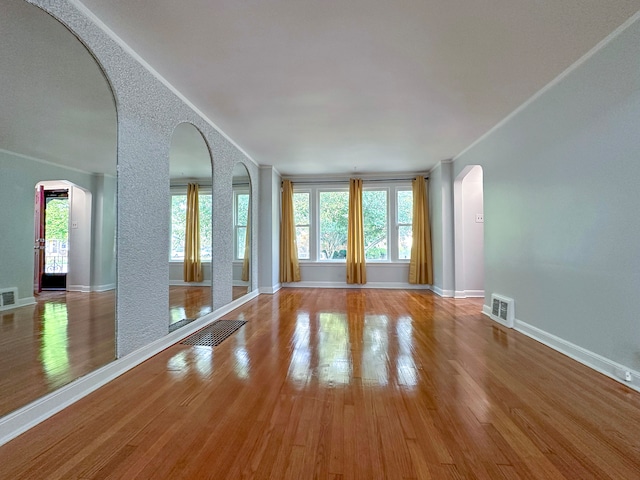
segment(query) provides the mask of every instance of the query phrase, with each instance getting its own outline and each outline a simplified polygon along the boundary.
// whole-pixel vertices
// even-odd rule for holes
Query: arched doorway
[[[455,298],[478,297],[484,297],[484,243],[483,170],[480,165],[471,165],[464,168],[456,178],[454,182],[454,218],[455,240]]]

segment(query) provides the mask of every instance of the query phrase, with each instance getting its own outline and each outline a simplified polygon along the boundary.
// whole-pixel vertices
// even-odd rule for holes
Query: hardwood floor
[[[115,358],[115,291],[87,293],[58,291],[43,291],[39,296],[35,305],[0,312],[0,416],[7,414],[106,364]],[[170,316],[194,319],[211,312],[210,287],[178,287],[171,286],[170,291]]]
[[[216,348],[173,346],[0,448],[0,479],[105,478],[119,479],[238,478],[427,479],[639,479],[640,474],[640,394],[514,331],[506,330],[480,314],[480,301],[443,299],[424,291],[283,289],[274,296],[261,295],[223,318],[248,320],[247,324]]]
[[[174,323],[186,319],[197,319],[211,312],[212,311],[211,300],[211,287],[193,286],[169,286],[169,292],[170,314],[170,323]]]
[[[211,300],[211,287],[193,286],[169,286],[170,318],[171,324],[187,319],[193,320],[204,316],[212,311]],[[247,294],[247,286],[232,286],[232,299],[235,300]]]
[[[91,293],[52,291],[40,293],[37,304],[0,312],[0,417],[106,364],[115,358],[115,292]]]

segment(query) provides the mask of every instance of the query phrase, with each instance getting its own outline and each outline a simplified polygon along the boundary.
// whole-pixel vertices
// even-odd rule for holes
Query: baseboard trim
[[[66,290],[69,291],[73,292],[90,293],[92,290],[91,286],[85,285],[67,285],[67,286]]]
[[[29,297],[21,298],[18,301],[17,307],[27,306],[31,305],[35,305],[37,303],[36,298],[32,296],[33,297]]]
[[[116,283],[111,283],[113,284],[99,285],[91,287],[91,291],[94,292],[103,292],[113,290],[116,288]]]
[[[484,290],[464,290],[462,291],[455,291],[454,294],[454,298],[484,298],[485,294]]]
[[[343,282],[324,282],[303,281],[299,282],[282,283],[282,288],[317,288],[352,289],[404,289],[427,290],[431,289],[430,285],[420,285],[396,282],[371,282],[364,284],[347,284]]]
[[[272,295],[274,294],[282,288],[282,285],[283,284],[279,283],[271,287],[260,287],[259,290],[259,294],[265,294]]]
[[[170,280],[169,283],[170,286],[193,286],[204,287],[208,287],[212,286],[210,281],[198,282],[186,282],[182,280]]]
[[[640,392],[640,372],[634,370],[628,367],[595,353],[520,320],[515,319],[513,328],[524,335],[547,346],[560,353],[634,390]],[[504,325],[502,321],[499,321],[491,315],[491,309],[488,305],[483,305],[483,313],[496,322]],[[625,372],[629,372],[633,380],[625,382],[624,377]]]
[[[138,365],[169,347],[173,345],[249,301],[258,296],[258,292],[254,291],[228,304],[141,348],[94,371],[89,373],[62,387],[1,418],[0,419],[0,446],[4,444],[86,396]]]
[[[445,298],[449,298],[454,297],[454,291],[452,290],[444,290],[437,286],[432,286],[431,289],[432,291],[441,297]]]

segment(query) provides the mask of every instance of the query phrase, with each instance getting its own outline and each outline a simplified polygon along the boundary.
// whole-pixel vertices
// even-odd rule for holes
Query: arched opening
[[[454,184],[454,218],[455,240],[455,298],[478,297],[484,297],[484,219],[483,170],[480,165],[472,165],[464,168],[456,178]]]
[[[0,49],[0,132],[0,193],[2,234],[0,238],[0,291],[11,291],[14,303],[0,307],[0,322],[6,327],[0,340],[4,360],[0,365],[3,387],[0,393],[0,417],[106,364],[115,358],[115,303],[116,269],[115,262],[117,133],[116,102],[110,85],[95,58],[69,29],[41,9],[22,0],[0,0],[0,35],[3,45]],[[59,290],[34,294],[34,278],[34,247],[47,247],[46,239],[34,245],[34,222],[34,187],[40,183],[51,192],[48,197],[52,210],[57,204],[58,214],[66,215],[67,242],[62,238],[51,238],[48,265],[52,273],[67,271]],[[59,219],[60,235],[64,235],[64,218]],[[43,256],[43,268],[48,264]]]
[[[251,227],[251,180],[246,166],[241,163],[235,163],[233,171],[232,183],[233,199],[233,236],[234,254],[232,268],[232,298],[235,300],[245,295],[251,291]]]
[[[170,270],[169,301],[170,305],[169,320],[169,331],[173,331],[212,311],[212,269],[213,263],[212,240],[212,169],[211,156],[203,135],[191,123],[181,123],[174,129],[170,153],[171,229],[169,258]]]

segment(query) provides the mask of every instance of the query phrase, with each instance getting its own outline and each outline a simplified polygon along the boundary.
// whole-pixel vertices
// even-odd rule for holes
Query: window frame
[[[172,198],[175,196],[187,196],[187,185],[183,186],[170,186],[170,203],[169,210],[170,208],[169,223],[169,250],[168,255],[169,263],[176,264],[184,263],[184,256],[180,259],[173,259],[171,254],[172,252],[173,226]],[[206,196],[212,197],[212,187],[208,185],[199,185],[199,197]],[[213,250],[210,258],[206,260],[201,260],[201,264],[208,264],[212,262],[213,258]],[[202,243],[201,245],[201,258],[202,256]],[[200,201],[198,205],[202,205]],[[209,220],[212,222],[213,218]],[[213,213],[213,206],[212,211]]]
[[[293,195],[298,194],[308,194],[308,208],[309,216],[307,224],[299,224],[295,223],[294,228],[297,233],[297,227],[307,227],[309,230],[309,238],[308,253],[309,257],[303,259],[299,258],[300,261],[310,261],[313,255],[313,250],[316,243],[314,240],[312,225],[314,216],[311,208],[313,203],[311,198],[312,194],[311,189],[301,189],[293,191]],[[294,223],[295,221],[295,211],[294,213]],[[296,237],[296,243],[298,243],[297,240],[297,234]],[[295,201],[294,204],[295,207]]]
[[[316,201],[316,229],[313,236],[315,239],[315,262],[322,263],[346,263],[346,258],[328,259],[320,259],[320,252],[321,243],[320,234],[321,233],[320,226],[320,197],[321,193],[346,192],[348,196],[349,190],[348,185],[346,188],[336,187],[317,188],[315,193]]]
[[[409,186],[404,188],[402,187],[396,187],[394,197],[395,206],[394,204],[395,214],[395,249],[396,247],[395,257],[397,262],[406,263],[410,263],[410,258],[403,259],[399,258],[399,247],[400,245],[399,236],[400,226],[411,226],[413,235],[413,222],[409,223],[399,223],[398,205],[399,207],[398,195],[400,192],[409,191],[413,196],[413,190],[411,185],[409,183]]]
[[[293,179],[293,193],[309,193],[309,222],[309,259],[299,259],[300,264],[321,264],[328,265],[345,263],[347,259],[320,259],[320,192],[349,192],[348,180],[338,186],[334,183],[324,183],[320,182],[312,184],[303,183],[298,187]],[[364,179],[363,191],[374,191],[387,190],[387,260],[377,259],[365,260],[370,264],[404,264],[409,263],[409,259],[399,259],[398,201],[397,197],[399,191],[412,191],[411,180],[383,182],[379,181],[371,182]]]
[[[382,191],[386,192],[386,230],[387,252],[387,259],[366,259],[366,253],[365,258],[366,263],[390,263],[394,257],[392,255],[391,248],[390,233],[391,229],[390,222],[391,215],[390,214],[390,187],[386,186],[385,187],[381,186],[372,185],[368,186],[363,184],[363,196],[365,191]],[[363,217],[364,215],[364,206],[363,208]],[[364,217],[363,220],[364,223]]]
[[[243,245],[241,251],[238,242],[238,233],[239,229],[244,228],[245,232],[245,240],[247,229],[250,225],[249,225],[251,214],[251,192],[249,186],[237,187],[233,186],[233,241],[234,255],[233,262],[239,263],[244,261],[244,256],[240,259],[239,254],[242,250],[243,256],[245,246]],[[243,225],[238,224],[238,197],[242,195],[247,195],[249,199],[247,214],[247,223]]]

